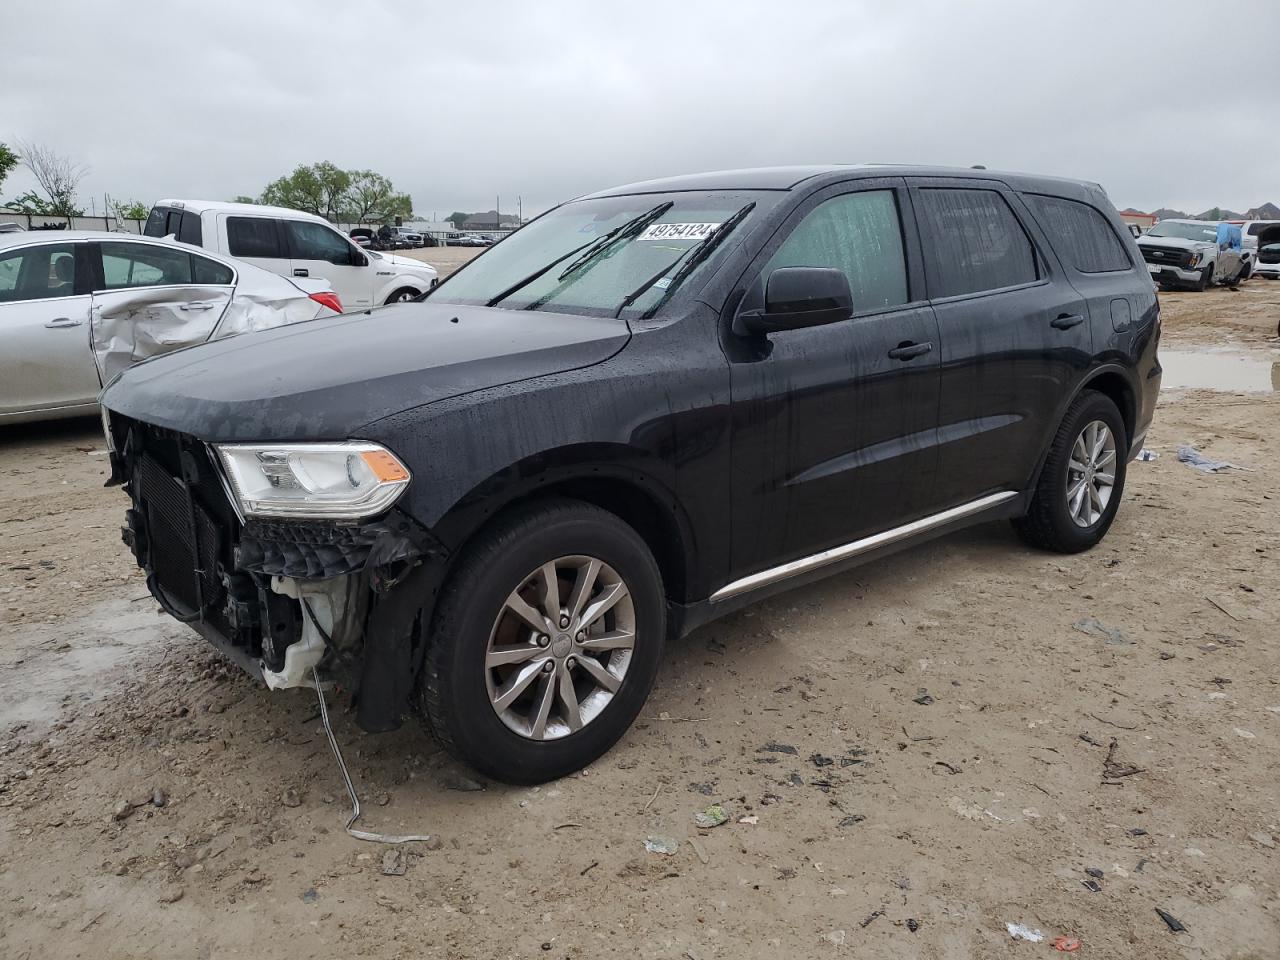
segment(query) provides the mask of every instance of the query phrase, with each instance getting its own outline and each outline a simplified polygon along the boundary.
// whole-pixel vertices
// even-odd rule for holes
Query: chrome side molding
[[[982,512],[1016,497],[1016,492],[1009,491],[991,495],[891,529],[738,579],[722,587],[711,595],[710,602],[721,601],[773,583],[780,581],[910,538],[915,535]]]

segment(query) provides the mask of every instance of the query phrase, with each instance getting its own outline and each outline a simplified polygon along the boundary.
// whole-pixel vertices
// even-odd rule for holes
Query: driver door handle
[[[85,320],[66,317],[60,317],[45,323],[44,326],[51,329],[68,328],[79,326],[83,324]]]
[[[906,342],[888,351],[888,358],[903,361],[907,361],[931,352],[933,348],[933,342],[915,343]]]
[[[181,304],[179,308],[184,311],[202,311],[212,309],[215,304],[205,301],[194,301]]]
[[[1084,317],[1081,315],[1071,315],[1063,314],[1052,320],[1050,325],[1055,328],[1061,330],[1069,329],[1078,325],[1084,322]]]
[[[306,268],[294,268],[292,271],[292,275],[296,277],[309,277],[309,270]]]

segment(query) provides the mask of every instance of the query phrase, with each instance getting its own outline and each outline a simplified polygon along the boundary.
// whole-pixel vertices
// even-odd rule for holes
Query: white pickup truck
[[[1162,288],[1188,287],[1200,291],[1213,284],[1234,285],[1249,274],[1250,259],[1239,246],[1220,246],[1218,239],[1218,222],[1170,219],[1161,221],[1137,241],[1152,277]]]
[[[409,300],[431,289],[438,281],[437,271],[426,262],[362,249],[321,217],[288,208],[226,202],[170,199],[158,201],[151,210],[143,232],[146,236],[167,237],[222,253],[288,278],[325,278],[339,296],[345,312],[361,311],[384,304]]]

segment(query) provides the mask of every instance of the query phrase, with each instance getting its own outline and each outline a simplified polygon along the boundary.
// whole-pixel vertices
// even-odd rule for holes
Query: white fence
[[[0,223],[13,222],[27,230],[63,229],[120,232],[141,234],[146,220],[136,219],[119,219],[108,216],[92,216],[70,217],[43,215],[29,215],[0,208]]]

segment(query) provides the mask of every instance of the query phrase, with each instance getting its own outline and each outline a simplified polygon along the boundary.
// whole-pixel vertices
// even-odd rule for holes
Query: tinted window
[[[797,266],[837,268],[848,276],[855,312],[869,311],[902,304],[908,301],[906,269],[899,216],[892,190],[862,192],[836,197],[825,201],[804,217],[770,260],[764,271],[765,276],[776,268]]]
[[[1105,217],[1097,210],[1086,204],[1061,198],[1029,194],[1026,198],[1048,234],[1054,247],[1063,258],[1080,272],[1091,273],[1128,270],[1133,267],[1123,246]]]
[[[165,227],[167,220],[167,208],[153,207],[150,211],[143,232],[144,236],[159,237],[163,237],[165,232]]]
[[[1037,261],[1032,244],[1003,197],[995,191],[975,189],[927,189],[920,190],[920,211],[926,235],[922,238],[929,263],[930,296],[939,298],[997,289],[1032,282],[1038,278]]]
[[[288,220],[284,221],[289,236],[293,258],[305,260],[322,260],[337,264],[350,264],[352,255],[350,244],[333,230],[321,224],[309,222]]]
[[[268,218],[246,217],[227,217],[228,247],[231,256],[287,259],[288,255],[281,245],[277,228],[277,221]]]
[[[112,242],[102,242],[101,247],[105,288],[110,289],[151,286],[189,284],[191,280],[191,255],[184,251],[161,246]]]
[[[230,268],[222,264],[197,255],[192,255],[192,273],[193,281],[198,284],[229,285],[234,282],[234,273]]]
[[[0,302],[73,296],[75,281],[75,253],[71,244],[49,244],[8,251],[0,256]]]
[[[202,236],[201,223],[199,215],[191,212],[184,212],[181,216],[177,236],[178,241],[196,246],[202,246]]]

